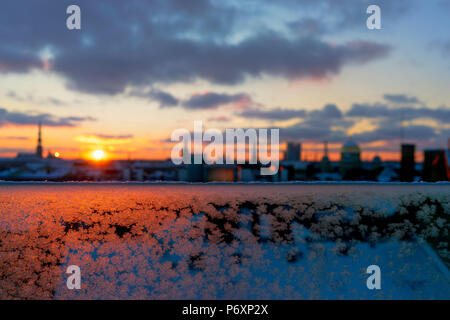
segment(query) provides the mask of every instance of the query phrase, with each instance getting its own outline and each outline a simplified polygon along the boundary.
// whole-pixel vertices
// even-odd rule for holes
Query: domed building
[[[373,159],[371,163],[371,169],[374,170],[380,168],[382,166],[382,162],[380,157],[377,154]]]
[[[359,170],[362,164],[360,158],[361,150],[357,144],[350,138],[341,148],[341,160],[340,164],[341,172],[344,177],[351,171]]]

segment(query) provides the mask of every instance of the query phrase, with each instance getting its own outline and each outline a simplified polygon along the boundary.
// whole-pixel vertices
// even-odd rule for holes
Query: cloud
[[[275,109],[266,110],[254,109],[246,110],[242,112],[238,113],[238,116],[245,118],[251,118],[269,120],[288,120],[298,118],[304,118],[306,115],[306,110],[286,109],[277,108]]]
[[[169,93],[159,90],[153,90],[150,94],[152,98],[159,102],[161,108],[167,107],[171,107],[175,106],[179,104],[179,100]]]
[[[335,130],[330,127],[332,126],[324,126],[322,127],[314,126],[306,122],[300,122],[296,124],[285,128],[280,128],[280,137],[284,140],[292,140],[309,141],[320,142],[325,140],[331,142],[340,142],[345,140],[346,136],[345,132],[342,130]]]
[[[424,125],[411,125],[401,128],[400,124],[389,120],[381,123],[378,128],[373,130],[353,135],[353,140],[360,142],[390,141],[399,141],[402,136],[409,141],[425,141],[431,143],[433,139],[438,136],[436,129],[432,127]]]
[[[263,0],[267,7],[265,11],[268,17],[271,17],[271,12],[284,12],[286,17],[294,17],[294,20],[285,19],[286,31],[290,36],[301,38],[313,38],[315,39],[327,36],[335,36],[347,32],[351,33],[365,31],[367,15],[366,10],[369,5],[380,5],[382,12],[382,27],[388,29],[393,29],[393,25],[405,17],[409,12],[413,11],[417,1],[413,0],[398,0],[394,1],[386,0],[319,0],[279,0],[275,1],[271,0]],[[294,16],[291,12],[295,12]]]
[[[39,57],[25,50],[21,50],[18,48],[8,47],[8,44],[2,41],[2,43],[0,46],[0,73],[24,73],[29,71],[33,69],[39,69],[43,68],[43,63]]]
[[[372,105],[368,104],[353,104],[350,110],[346,114],[347,117],[354,117],[369,118],[373,119],[378,118],[388,118],[408,120],[420,119],[427,118],[444,123],[450,122],[450,108],[443,107],[434,109],[427,107],[422,107],[416,108],[410,107],[392,108],[386,105],[377,103]]]
[[[24,98],[20,96],[14,91],[11,90],[6,93],[7,98],[8,97],[16,100],[23,101],[24,99]]]
[[[386,94],[383,96],[385,100],[392,103],[405,104],[416,104],[421,102],[415,97],[410,97],[403,94]]]
[[[326,140],[326,141],[333,142],[343,141],[346,137],[346,130],[354,124],[352,120],[344,118],[340,109],[334,104],[327,104],[322,109],[307,111],[304,120],[280,130],[280,136],[286,140],[305,140],[318,142]]]
[[[104,145],[118,145],[131,143],[133,139],[133,135],[115,135],[93,134],[89,134],[87,135],[80,135],[75,137],[74,140],[78,142],[91,144]]]
[[[29,137],[19,136],[6,136],[4,137],[0,137],[0,140],[13,140],[26,141],[31,139]]]
[[[277,1],[265,0],[266,3],[274,4],[279,7],[281,3],[287,11],[298,13],[301,17],[293,22],[288,23],[289,28],[294,26],[294,31],[298,30],[300,35],[309,35],[328,33],[340,33],[360,27],[365,27],[365,23],[368,16],[364,13],[369,5],[379,5],[382,10],[383,20],[383,25],[389,26],[394,23],[405,17],[408,12],[412,11],[416,1],[412,0],[398,0],[394,1],[386,0],[341,0],[337,1],[333,0],[279,0]],[[296,27],[303,27],[303,31]]]
[[[258,105],[252,101],[252,99],[247,93],[238,93],[234,94],[211,92],[190,95],[191,97],[183,100],[178,98],[167,92],[157,89],[144,90],[134,89],[127,95],[147,99],[151,101],[155,101],[159,102],[161,108],[173,107],[180,106],[189,110],[197,110],[216,109],[223,106],[232,105],[239,110],[251,108]]]
[[[36,98],[33,94],[29,94],[25,96],[24,95],[20,95],[14,91],[12,90],[11,90],[6,93],[6,96],[17,101],[31,103],[45,105],[43,104],[48,104],[56,106],[62,106],[67,105],[67,102],[61,100],[53,97],[41,98]]]
[[[53,115],[46,113],[36,113],[34,112],[26,113],[14,111],[9,111],[3,108],[0,108],[0,126],[9,125],[15,125],[19,126],[24,125],[37,125],[39,121],[45,126],[56,127],[74,127],[79,126],[82,122],[89,121],[95,121],[96,119],[89,117],[78,117],[74,116],[64,117],[57,117]]]
[[[308,17],[304,17],[300,19],[287,24],[289,28],[294,34],[299,35],[303,37],[313,37],[323,35],[327,30],[326,26],[322,22],[321,20]]]
[[[219,107],[224,105],[233,104],[241,102],[245,102],[251,100],[247,94],[243,93],[234,94],[218,93],[211,92],[209,93],[192,95],[190,98],[182,102],[182,106],[187,109],[195,110],[198,109],[215,109]]]
[[[231,120],[231,118],[226,116],[215,116],[217,117],[212,117],[208,118],[208,121],[215,122],[227,122]]]
[[[309,113],[309,117],[314,119],[318,119],[322,121],[327,121],[335,119],[341,119],[342,117],[342,113],[339,109],[335,104],[328,104],[324,106],[322,110],[316,110],[312,111]]]
[[[151,89],[147,91],[132,90],[129,94],[131,96],[146,98],[150,100],[159,102],[160,108],[171,107],[173,107],[179,105],[180,101],[170,93],[157,89]]]
[[[434,127],[426,125],[409,125],[402,128],[400,124],[389,119],[386,119],[379,122],[375,129],[352,135],[354,141],[361,143],[368,143],[382,141],[387,143],[379,150],[386,150],[393,143],[398,144],[402,136],[409,142],[420,143],[426,143],[427,146],[435,146],[438,138],[441,137],[445,130],[440,130]],[[284,140],[294,140],[317,142],[325,141],[334,142],[343,142],[348,139],[347,128],[343,127],[335,127],[333,122],[324,122],[320,126],[307,121],[303,121],[291,126],[280,129],[280,137]]]
[[[326,77],[339,74],[346,65],[363,64],[386,57],[392,51],[389,45],[374,42],[357,40],[341,43],[331,43],[316,37],[301,38],[288,36],[278,31],[254,29],[247,26],[245,30],[234,30],[250,18],[264,20],[264,18],[241,12],[233,5],[217,1],[198,0],[186,2],[181,0],[129,1],[108,1],[108,6],[98,1],[78,1],[83,13],[85,29],[80,32],[68,32],[56,17],[65,11],[65,3],[46,0],[31,3],[24,0],[4,3],[0,16],[0,58],[1,72],[26,72],[39,67],[42,63],[37,54],[47,48],[52,54],[48,61],[49,71],[61,75],[66,81],[68,88],[90,93],[115,94],[123,92],[126,87],[194,81],[200,79],[216,84],[233,85],[241,83],[248,77],[275,76],[291,79]],[[28,13],[40,12],[39,23],[35,25]]]
[[[102,139],[115,139],[119,140],[130,139],[134,137],[134,136],[130,134],[124,135],[110,135],[100,134],[96,134],[95,136]]]
[[[16,153],[31,153],[36,151],[34,149],[22,148],[0,148],[0,153],[2,156],[4,155],[13,154],[14,156],[18,154]]]
[[[431,125],[415,124],[408,124],[402,128],[399,116],[403,115],[403,120],[410,120],[430,118],[446,124],[450,122],[450,109],[444,107],[433,109],[425,106],[418,108],[407,107],[403,108],[393,108],[382,103],[368,104],[353,104],[349,111],[343,112],[336,104],[325,104],[321,109],[312,110],[275,108],[271,109],[262,109],[254,108],[235,113],[238,117],[266,120],[279,120],[302,119],[296,123],[280,129],[280,137],[282,141],[295,140],[319,143],[325,141],[337,143],[341,143],[347,140],[349,136],[349,130],[363,120],[367,120],[376,128],[360,133],[353,134],[353,139],[359,143],[386,142],[383,146],[370,147],[366,150],[378,151],[387,150],[397,150],[402,134],[406,140],[429,147],[439,146],[439,137],[450,135],[450,129]],[[216,119],[210,118],[210,122]]]
[[[348,139],[348,130],[358,123],[362,119],[368,120],[377,128],[353,135],[355,141],[362,143],[385,141],[388,145],[394,141],[398,143],[401,136],[411,141],[426,142],[430,145],[434,145],[438,137],[446,134],[448,130],[430,125],[409,124],[401,127],[400,115],[405,120],[411,120],[429,118],[444,123],[450,123],[450,109],[444,107],[435,109],[426,107],[416,108],[408,107],[395,109],[383,104],[376,103],[372,105],[353,104],[350,110],[344,114],[335,104],[328,104],[320,109],[308,111],[302,109],[296,110],[284,110],[280,109],[264,110],[248,110],[237,115],[263,119],[272,119],[285,120],[299,117],[303,120],[284,128],[280,128],[280,136],[282,140],[295,140],[317,142],[325,141],[334,142],[342,142]]]
[[[246,110],[237,114],[239,116],[245,118],[250,118],[266,120],[288,120],[298,118],[304,118],[306,122],[317,124],[317,123],[330,122],[342,119],[342,113],[338,107],[334,104],[327,104],[321,109],[317,110],[307,111],[303,109],[285,109],[279,108],[262,110],[260,109],[252,109]]]

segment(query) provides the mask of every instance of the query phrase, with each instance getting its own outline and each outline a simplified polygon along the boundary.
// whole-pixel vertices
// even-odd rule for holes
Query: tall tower
[[[321,165],[321,171],[325,173],[330,172],[331,166],[328,155],[328,142],[326,141],[324,141],[324,154],[322,158]]]
[[[39,121],[38,126],[38,141],[37,145],[36,152],[37,157],[42,158],[43,156],[42,138],[41,133],[41,121]]]

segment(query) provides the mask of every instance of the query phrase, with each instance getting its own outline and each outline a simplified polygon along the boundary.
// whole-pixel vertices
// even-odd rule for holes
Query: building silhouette
[[[373,159],[371,163],[371,167],[370,165],[371,170],[376,170],[382,167],[382,162],[380,156],[376,155]]]
[[[321,165],[321,170],[323,173],[327,173],[331,171],[331,166],[328,154],[328,143],[326,140],[324,143],[324,154],[322,158]]]
[[[340,165],[341,173],[344,178],[351,178],[352,176],[356,176],[359,172],[362,166],[361,157],[360,159],[361,150],[357,143],[355,143],[351,138],[341,147],[341,158]]]
[[[25,159],[34,160],[42,159],[43,157],[42,135],[42,124],[40,120],[38,123],[38,136],[36,149],[34,153],[19,153],[17,154],[17,158]]]
[[[448,167],[446,154],[444,149],[436,149],[434,150],[425,150],[424,155],[423,180],[428,182],[445,181],[449,181],[448,172]]]
[[[414,181],[415,171],[415,145],[413,144],[402,144],[401,147],[401,161],[400,176],[400,180],[404,182],[410,182]]]
[[[301,157],[301,145],[300,143],[292,142],[287,142],[287,149],[285,153],[285,161],[300,161]]]

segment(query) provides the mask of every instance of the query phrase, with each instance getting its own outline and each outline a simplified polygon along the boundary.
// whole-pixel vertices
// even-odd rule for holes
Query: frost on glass
[[[139,298],[150,299],[372,299],[450,299],[450,282],[448,268],[450,264],[449,236],[450,195],[448,186],[302,185],[279,186],[249,185],[234,186],[220,185],[74,185],[0,185],[0,298],[89,299]],[[374,264],[380,266],[382,274],[381,290],[368,290],[366,286],[366,268]],[[66,286],[68,265],[80,266],[82,279],[80,290],[69,290]]]

